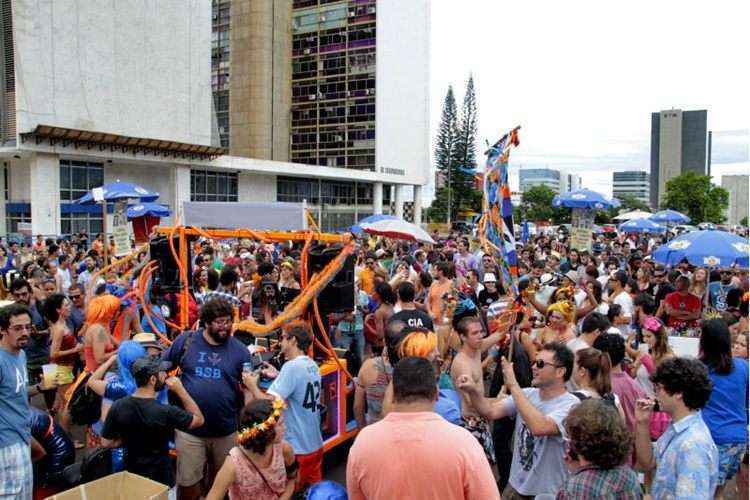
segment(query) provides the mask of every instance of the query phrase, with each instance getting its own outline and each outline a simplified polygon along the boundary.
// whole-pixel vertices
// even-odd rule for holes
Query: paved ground
[[[323,471],[324,478],[330,480],[335,481],[340,484],[346,486],[346,460],[350,446],[353,441],[348,441],[348,442],[338,446],[337,448],[326,454],[324,458]]]

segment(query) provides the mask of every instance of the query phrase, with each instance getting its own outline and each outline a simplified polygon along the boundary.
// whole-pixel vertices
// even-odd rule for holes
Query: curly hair
[[[56,323],[59,319],[59,314],[58,310],[62,308],[66,298],[64,294],[54,293],[47,297],[41,305],[41,311],[45,319],[50,323]]]
[[[632,437],[620,416],[613,406],[601,400],[590,399],[581,402],[569,412],[563,423],[570,440],[570,447],[571,451],[580,455],[588,461],[603,469],[610,469],[623,464],[631,452],[632,444]]]
[[[696,359],[679,357],[673,357],[662,362],[650,378],[653,383],[661,385],[669,395],[682,394],[684,404],[691,410],[697,410],[703,408],[708,401],[712,391],[713,385],[708,375],[708,370],[702,362]]]
[[[240,429],[252,427],[254,424],[258,424],[266,421],[273,411],[273,404],[271,400],[265,399],[256,399],[247,404],[241,411],[240,416]],[[275,425],[259,433],[254,438],[246,440],[242,445],[244,448],[255,453],[262,454],[269,445],[273,443],[276,437]]]
[[[205,302],[200,309],[200,318],[201,322],[204,326],[209,324],[218,318],[225,317],[233,317],[233,308],[231,303],[227,300],[220,297],[216,297]]]

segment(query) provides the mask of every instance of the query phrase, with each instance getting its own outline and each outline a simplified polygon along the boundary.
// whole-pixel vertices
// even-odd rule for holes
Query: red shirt
[[[696,312],[700,311],[701,307],[701,299],[690,293],[683,296],[678,292],[674,292],[667,295],[664,300],[672,309],[681,311]],[[686,326],[693,326],[694,321],[687,322],[683,320],[679,320],[668,314],[668,326],[675,328],[682,328]]]

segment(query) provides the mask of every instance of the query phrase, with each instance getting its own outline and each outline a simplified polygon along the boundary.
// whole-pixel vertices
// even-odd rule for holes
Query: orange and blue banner
[[[508,171],[508,161],[511,148],[519,145],[518,131],[521,127],[516,127],[501,138],[486,152],[487,158],[484,178],[483,207],[483,220],[480,230],[480,235],[485,247],[485,251],[495,256],[501,268],[505,287],[516,296],[518,295],[518,264],[514,232],[513,213]]]

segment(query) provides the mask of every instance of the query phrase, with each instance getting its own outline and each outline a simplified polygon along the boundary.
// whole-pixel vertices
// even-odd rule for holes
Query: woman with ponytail
[[[586,348],[576,352],[574,368],[572,376],[578,388],[573,394],[582,400],[589,399],[601,399],[615,407],[624,421],[625,416],[618,397],[612,391],[610,375],[611,365],[609,355],[595,348]]]

